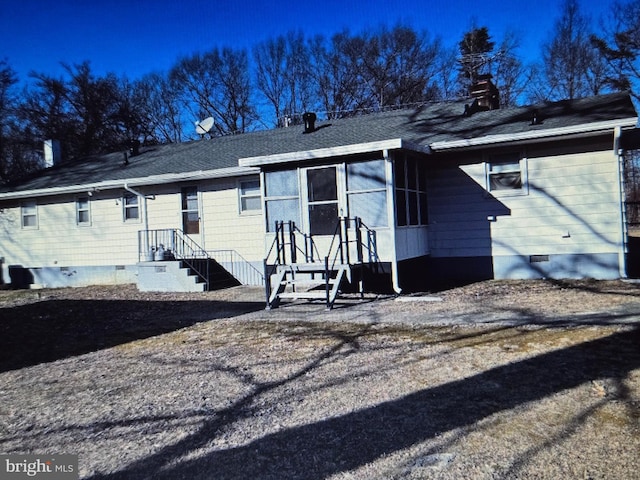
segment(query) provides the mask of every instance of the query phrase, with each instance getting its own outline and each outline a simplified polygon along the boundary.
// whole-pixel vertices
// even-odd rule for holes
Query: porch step
[[[279,296],[280,299],[291,299],[293,300],[298,299],[321,300],[326,300],[326,292],[314,291],[303,291],[301,292],[297,291],[295,292],[282,292]]]
[[[323,262],[312,262],[308,263],[296,263],[278,266],[278,271],[286,270],[291,272],[298,273],[325,273],[325,266]],[[334,272],[338,271],[342,269],[347,269],[351,265],[345,264],[335,264],[329,268],[329,271]]]

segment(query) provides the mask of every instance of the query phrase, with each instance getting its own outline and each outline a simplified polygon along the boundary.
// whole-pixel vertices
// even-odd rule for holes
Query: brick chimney
[[[470,96],[477,101],[478,110],[495,110],[500,108],[499,92],[496,86],[491,81],[491,74],[486,74],[484,75],[479,75],[477,81],[470,87]]]

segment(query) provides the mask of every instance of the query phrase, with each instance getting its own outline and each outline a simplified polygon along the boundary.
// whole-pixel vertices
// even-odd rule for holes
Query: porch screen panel
[[[348,163],[346,168],[347,174],[347,189],[349,216],[361,218],[365,225],[369,227],[384,227],[388,226],[387,212],[385,160],[378,159],[362,162]]]
[[[275,231],[275,222],[280,221],[288,222],[289,221],[293,221],[298,225],[300,224],[299,203],[298,198],[294,199],[268,200],[266,202],[266,209],[267,231],[271,232]]]
[[[296,170],[265,172],[265,207],[266,213],[267,231],[271,232],[275,231],[275,223],[279,221],[287,222],[292,221],[299,225],[300,223],[300,206],[298,174]]]
[[[372,191],[374,192],[350,193],[348,197],[349,206],[349,210],[352,216],[360,217],[366,226],[371,227],[385,227],[388,225],[387,212],[386,191]]]
[[[395,197],[396,218],[397,226],[411,226],[428,225],[427,173],[425,165],[416,158],[408,155],[402,155],[395,159],[394,166]]]
[[[265,174],[266,196],[269,197],[299,197],[299,189],[296,170],[285,171],[268,172]]]

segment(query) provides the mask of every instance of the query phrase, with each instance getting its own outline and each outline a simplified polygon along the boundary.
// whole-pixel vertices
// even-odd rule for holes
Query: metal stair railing
[[[263,273],[236,251],[232,249],[219,249],[207,251],[211,256],[236,279],[241,283],[247,285],[263,285],[265,280]]]
[[[181,230],[175,229],[159,229],[155,230],[140,230],[138,239],[139,249],[139,260],[143,258],[148,260],[151,255],[155,259],[174,259],[183,261],[194,273],[204,281],[206,291],[210,286],[210,264],[211,256],[199,245],[191,238]]]
[[[264,274],[267,308],[271,307],[272,297],[278,297],[273,293],[271,277],[281,268],[297,263],[298,253],[304,253],[305,263],[314,263],[322,258],[324,265],[324,271],[325,289],[328,308],[332,305],[331,297],[332,291],[330,283],[332,272],[341,270],[340,276],[344,273],[345,265],[351,266],[350,244],[356,242],[356,264],[364,263],[366,249],[368,263],[378,263],[376,232],[364,224],[360,218],[339,217],[327,253],[324,257],[320,256],[311,234],[306,234],[297,229],[294,222],[275,221],[275,236],[271,246],[264,260]],[[304,251],[297,245],[296,234],[304,236]],[[350,239],[349,231],[352,221],[355,233],[355,239]],[[278,284],[286,277],[282,270],[278,278]],[[346,271],[347,275],[351,282],[350,271]],[[365,234],[363,239],[363,230]]]

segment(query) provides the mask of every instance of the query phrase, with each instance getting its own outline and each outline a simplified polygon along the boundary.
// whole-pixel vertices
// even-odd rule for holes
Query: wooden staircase
[[[319,255],[312,236],[301,232],[297,229],[294,222],[276,222],[275,239],[264,262],[266,295],[266,310],[277,308],[283,299],[292,300],[323,301],[327,309],[331,309],[345,284],[353,282],[353,271],[363,265],[362,237],[360,231],[366,228],[358,218],[352,219],[341,217],[338,222],[327,253],[323,256]],[[356,244],[356,258],[351,261],[349,253],[350,242]],[[349,223],[354,221],[355,239],[349,240]],[[298,239],[302,238],[304,247],[300,248]],[[362,295],[362,282],[358,283],[358,289]],[[304,257],[303,261],[298,261],[298,257]]]

